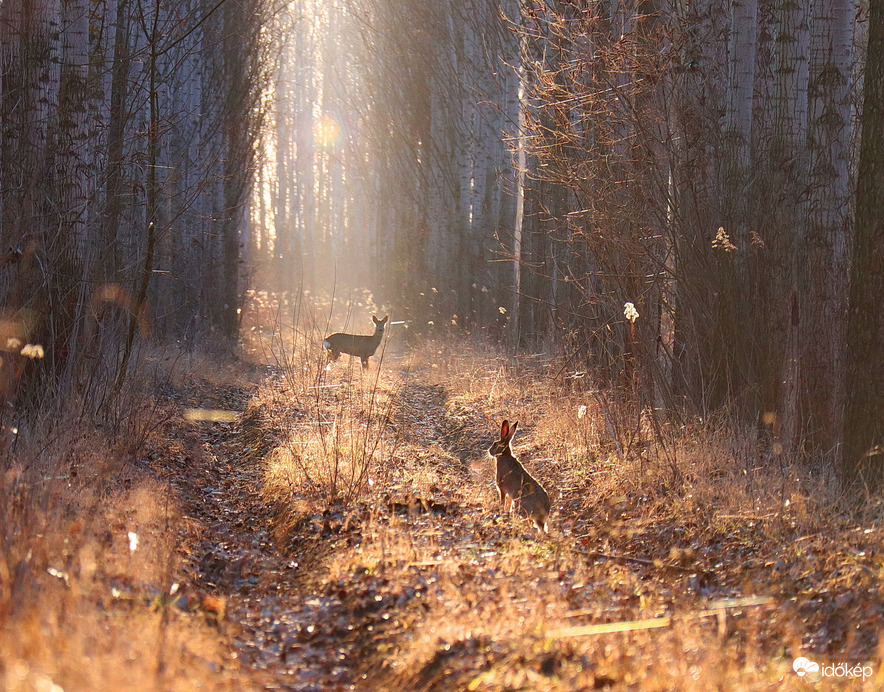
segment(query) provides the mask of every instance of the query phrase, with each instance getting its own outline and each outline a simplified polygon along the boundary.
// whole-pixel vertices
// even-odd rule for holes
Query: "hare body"
[[[368,358],[374,355],[383,338],[384,329],[387,323],[389,315],[380,320],[375,316],[371,316],[375,326],[375,332],[371,335],[356,335],[344,333],[335,333],[323,339],[323,345],[329,352],[330,359],[336,361],[343,352],[360,358],[363,369],[368,368]]]
[[[501,427],[500,439],[490,446],[488,451],[491,456],[496,458],[496,482],[503,510],[530,517],[538,528],[548,533],[547,517],[550,511],[550,501],[547,493],[542,486],[522,465],[512,454],[510,443],[517,429],[517,422],[510,426],[507,420],[504,420]]]

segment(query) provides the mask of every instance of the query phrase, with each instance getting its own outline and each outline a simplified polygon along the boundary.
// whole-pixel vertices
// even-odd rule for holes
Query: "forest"
[[[820,680],[833,689],[881,689],[884,672],[884,0],[0,0],[0,686],[17,690],[168,689],[414,690],[795,689]],[[499,469],[512,450],[522,487],[508,492]]]

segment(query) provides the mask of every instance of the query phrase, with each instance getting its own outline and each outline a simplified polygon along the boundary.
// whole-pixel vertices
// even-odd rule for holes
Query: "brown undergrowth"
[[[185,353],[152,352],[120,398],[112,416],[97,422],[81,415],[83,407],[70,406],[70,414],[3,430],[10,436],[0,467],[0,686],[7,690],[241,689],[238,663],[217,631],[221,605],[185,585],[182,570],[198,521],[183,514],[170,469],[177,459],[183,467],[201,446],[182,414],[186,406],[208,406],[213,409],[227,408],[247,384],[241,368]]]
[[[799,655],[822,663],[863,663],[873,675],[822,681],[821,687],[878,689],[881,685],[882,571],[884,556],[879,504],[870,503],[859,509],[841,493],[830,469],[796,464],[774,454],[750,431],[733,431],[723,421],[670,424],[619,405],[615,393],[594,390],[588,376],[569,376],[541,356],[507,357],[489,346],[429,340],[365,373],[344,363],[266,387],[251,405],[252,438],[264,440],[264,497],[275,509],[276,534],[294,555],[319,555],[304,575],[312,592],[337,599],[347,616],[346,653],[359,689],[457,690],[694,689],[794,689],[803,684],[791,667]],[[549,490],[553,503],[550,538],[539,535],[525,522],[500,515],[493,485],[493,462],[485,453],[503,417],[521,421],[514,452]],[[329,457],[360,469],[347,493],[327,493]],[[311,447],[311,436],[320,425],[348,431],[341,446]]]
[[[238,363],[222,366],[187,355],[158,355],[154,378],[133,389],[132,415],[117,411],[121,426],[54,425],[20,431],[5,441],[0,506],[0,686],[12,690],[172,689],[411,690],[752,689],[878,689],[882,686],[880,632],[883,612],[881,507],[872,500],[858,509],[825,465],[800,465],[773,453],[752,431],[733,431],[724,420],[669,423],[625,406],[614,392],[594,389],[590,378],[537,355],[510,356],[488,345],[446,339],[417,341],[408,349],[395,327],[366,372],[345,357],[328,367],[319,342],[326,327],[313,318],[299,320],[284,344],[256,337],[273,366],[269,377]],[[553,505],[549,537],[499,511],[488,448],[503,417],[521,422],[513,451],[548,489]],[[863,682],[852,677],[806,684],[791,668],[798,655],[822,663],[861,663],[873,671]],[[241,412],[234,423],[216,412]]]

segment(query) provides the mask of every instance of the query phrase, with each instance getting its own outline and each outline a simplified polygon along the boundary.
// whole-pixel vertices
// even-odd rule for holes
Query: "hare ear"
[[[509,436],[511,440],[513,438],[516,432],[518,424],[518,422],[514,422],[510,428]]]
[[[502,440],[506,438],[509,434],[509,422],[505,419],[502,423],[501,427],[500,438]]]

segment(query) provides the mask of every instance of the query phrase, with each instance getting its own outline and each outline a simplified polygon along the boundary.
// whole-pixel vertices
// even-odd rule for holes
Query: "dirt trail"
[[[185,520],[182,551],[186,556],[180,582],[185,585],[184,596],[177,604],[181,609],[198,608],[216,614],[219,631],[228,640],[237,663],[230,672],[240,677],[245,689],[262,688],[306,691],[348,689],[352,681],[346,662],[347,625],[340,599],[332,595],[317,594],[305,589],[298,559],[271,536],[272,520],[271,510],[260,500],[261,468],[245,453],[236,423],[204,423],[179,432],[187,441],[187,454],[169,469]],[[231,406],[242,410],[251,394],[248,390],[233,391]],[[203,391],[200,401],[203,406],[213,393]]]
[[[594,689],[639,684],[655,689],[790,689],[783,644],[797,641],[808,647],[835,640],[837,630],[859,658],[874,650],[874,629],[866,626],[860,635],[850,635],[851,619],[816,602],[817,583],[827,578],[828,557],[807,557],[813,518],[764,522],[718,512],[710,500],[695,499],[693,486],[667,487],[662,462],[644,479],[645,459],[624,470],[596,465],[588,455],[563,465],[556,461],[536,415],[532,469],[553,486],[553,536],[539,536],[525,524],[499,515],[492,490],[492,461],[485,456],[495,417],[505,410],[539,411],[541,403],[523,384],[504,394],[459,395],[447,388],[447,379],[394,364],[384,374],[394,379],[392,406],[382,414],[392,445],[381,485],[350,506],[293,510],[295,489],[277,501],[289,514],[287,523],[280,523],[280,506],[268,506],[260,493],[264,477],[262,441],[243,433],[252,422],[203,424],[183,430],[189,453],[171,471],[188,524],[181,537],[187,556],[182,582],[217,615],[219,630],[237,656],[230,670],[250,689],[321,690]],[[869,583],[867,564],[844,568],[853,582],[838,581],[840,603],[853,603],[850,583]],[[875,587],[868,585],[869,607],[856,606],[855,621],[883,613]],[[578,632],[581,625],[625,627],[622,634],[585,638]],[[341,371],[327,391],[332,400],[358,371]],[[551,397],[546,414],[553,421],[563,404]],[[666,624],[636,633],[630,629],[638,621]],[[236,408],[243,411],[251,392],[236,391]],[[273,437],[274,421],[266,422],[265,435]],[[547,439],[556,440],[560,429],[552,427]],[[711,499],[718,488],[701,486]],[[809,576],[797,585],[794,574]]]
[[[647,426],[630,455],[613,443],[611,419],[631,435],[630,406],[601,411],[588,384],[554,377],[549,362],[509,357],[484,344],[429,342],[365,371],[340,363],[326,371],[318,345],[272,371],[194,358],[179,374],[173,361],[132,422],[137,452],[96,435],[80,437],[57,487],[59,512],[18,541],[16,571],[35,580],[15,605],[25,613],[0,632],[0,687],[8,660],[27,690],[55,680],[66,689],[379,690],[499,692],[516,689],[562,692],[582,689],[795,690],[794,659],[870,664],[877,677],[843,689],[884,689],[881,661],[884,535],[879,508],[848,505],[815,466],[766,457],[763,443],[723,426],[666,424],[664,440]],[[514,452],[546,487],[553,503],[548,536],[500,512],[493,484],[493,462],[485,453],[503,416],[521,421]],[[196,408],[242,412],[235,422],[215,422],[185,413]],[[32,517],[24,504],[18,524]]]
[[[298,691],[390,688],[398,680],[421,689],[459,689],[457,674],[448,685],[441,682],[454,669],[463,675],[495,664],[505,666],[522,646],[511,632],[494,643],[484,638],[435,642],[414,671],[400,672],[378,652],[405,648],[454,589],[453,617],[502,619],[506,626],[538,616],[536,601],[513,597],[520,592],[540,593],[581,586],[567,559],[538,560],[512,545],[527,539],[529,552],[536,539],[531,529],[497,515],[490,486],[492,462],[484,453],[493,436],[487,415],[453,401],[445,386],[427,380],[427,372],[395,370],[392,376],[400,381],[390,412],[404,475],[391,485],[390,505],[358,504],[345,510],[330,509],[304,516],[295,535],[274,535],[275,511],[260,498],[263,469],[260,455],[251,454],[240,424],[208,424],[191,431],[190,456],[174,475],[184,514],[191,520],[190,553],[183,581],[220,601],[219,628],[237,654],[239,677],[250,686]],[[327,558],[336,551],[353,551],[353,567],[348,574],[328,574]],[[391,552],[377,567],[361,567],[358,555],[378,549]],[[410,486],[420,485],[420,504],[409,503]],[[237,408],[244,409],[250,393],[239,390]],[[574,610],[587,605],[582,599],[572,602]],[[501,600],[507,603],[508,613],[500,614]],[[534,668],[551,665],[539,659]],[[392,546],[405,540],[407,548]]]
[[[244,443],[239,424],[215,422],[181,427],[176,436],[185,439],[186,454],[169,462],[169,471],[187,527],[182,533],[182,551],[187,554],[180,582],[186,586],[177,605],[182,609],[198,607],[217,615],[219,629],[236,653],[236,674],[250,686],[299,691],[353,689],[365,667],[359,658],[375,645],[386,611],[417,595],[421,588],[405,587],[401,593],[393,593],[367,575],[353,575],[345,582],[329,582],[323,572],[324,554],[359,542],[360,520],[373,513],[368,507],[355,507],[345,513],[328,511],[305,517],[298,546],[293,546],[291,536],[273,536],[274,512],[260,497],[263,468]],[[446,414],[446,393],[442,387],[421,381],[412,374],[393,407],[404,455],[436,467],[443,475],[458,477],[461,488],[473,482],[466,463],[480,433]],[[453,544],[462,507],[457,502],[444,502],[448,537],[440,542]],[[243,411],[252,392],[240,389],[224,393],[225,405]],[[412,524],[438,534],[438,517],[413,517]],[[203,390],[195,395],[201,406],[211,406],[220,393]]]

